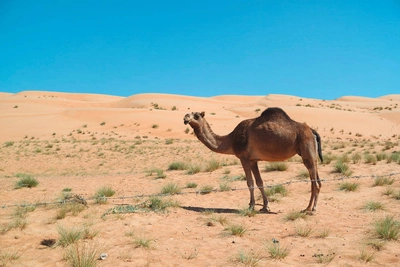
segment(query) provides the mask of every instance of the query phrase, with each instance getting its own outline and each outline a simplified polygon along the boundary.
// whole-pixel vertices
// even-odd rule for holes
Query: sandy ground
[[[175,95],[149,94],[134,95],[127,98],[103,95],[27,91],[16,94],[0,93],[0,218],[0,266],[65,266],[69,264],[66,253],[73,245],[48,247],[40,243],[47,239],[61,240],[59,229],[85,229],[90,233],[77,243],[78,248],[94,249],[97,257],[102,253],[108,253],[107,259],[95,262],[103,266],[316,266],[327,264],[334,266],[400,266],[400,241],[382,241],[383,247],[378,251],[369,244],[375,239],[374,222],[389,215],[400,222],[399,202],[394,195],[400,195],[400,164],[396,161],[389,161],[390,156],[400,151],[400,94],[373,98],[346,96],[330,101],[282,95],[252,96],[222,96],[203,98]],[[249,201],[249,194],[239,161],[233,156],[213,153],[197,140],[189,127],[183,124],[184,114],[194,111],[205,111],[207,120],[216,134],[227,135],[241,120],[258,116],[266,107],[280,106],[295,120],[306,123],[318,131],[322,138],[325,163],[319,165],[319,175],[324,180],[317,212],[293,221],[287,219],[288,215],[306,208],[310,195],[310,183],[303,177],[305,169],[298,156],[286,162],[287,171],[262,172],[264,183],[269,186],[285,183],[288,194],[270,203],[271,213],[244,214]],[[149,203],[169,185],[177,185],[182,194],[158,197],[159,201],[176,203],[164,211],[155,211]],[[94,196],[100,187],[110,187],[116,192],[105,204],[96,203]],[[274,259],[269,252],[273,239],[280,241],[274,247],[286,248],[290,251],[284,259]],[[16,189],[16,183],[22,175],[29,175],[40,183],[35,187]],[[346,157],[351,172],[350,177],[335,171],[335,162]],[[168,170],[172,163],[183,163],[187,166],[198,167],[200,172],[188,175],[188,170]],[[87,201],[87,207],[75,202],[57,203],[67,195],[79,195]],[[376,177],[386,177],[394,180],[391,186],[373,186]],[[370,200],[383,204],[383,210],[367,211],[363,208]],[[355,183],[359,186],[355,192],[340,191],[339,186],[345,182]],[[245,233],[234,235],[231,230],[235,226],[245,229]],[[198,193],[207,186],[216,190],[208,194]],[[148,240],[149,247],[137,245],[140,240]],[[122,208],[135,208],[132,213],[120,212]],[[217,162],[217,168],[211,171],[206,168]],[[369,155],[382,160],[367,161]],[[267,163],[259,162],[260,169],[264,170]],[[34,208],[22,208],[27,204],[35,204]],[[188,188],[188,183],[197,184],[196,188]],[[393,194],[384,194],[389,188],[393,189]],[[263,203],[258,192],[257,204]],[[360,161],[355,161],[356,155],[361,155]],[[60,216],[69,206],[70,211]]]

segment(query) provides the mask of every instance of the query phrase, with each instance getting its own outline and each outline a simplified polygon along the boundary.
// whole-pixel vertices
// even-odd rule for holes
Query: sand
[[[40,244],[45,239],[60,240],[59,228],[89,229],[93,234],[78,242],[79,247],[96,248],[96,257],[107,252],[107,259],[95,262],[104,266],[244,266],[247,258],[247,266],[320,266],[329,261],[331,266],[400,266],[399,241],[385,241],[382,249],[378,251],[368,245],[374,238],[374,222],[389,215],[400,222],[399,201],[394,196],[400,189],[400,163],[386,159],[400,150],[400,95],[391,95],[374,98],[346,96],[331,101],[283,95],[249,96],[225,95],[208,98],[161,94],[142,94],[125,97],[91,94],[74,94],[38,91],[27,91],[16,94],[0,93],[0,123],[2,127],[0,140],[0,266],[67,266],[66,251],[73,246],[55,246],[51,248]],[[272,214],[258,213],[253,216],[243,216],[249,201],[249,193],[245,181],[238,179],[244,174],[239,161],[233,156],[213,153],[197,140],[188,126],[183,124],[184,114],[194,111],[203,111],[214,132],[221,135],[228,134],[242,120],[258,116],[266,107],[281,107],[295,120],[306,123],[318,131],[322,138],[323,152],[326,162],[319,165],[319,175],[324,180],[317,212],[292,222],[285,217],[306,207],[310,196],[310,183],[300,176],[306,170],[298,156],[286,162],[287,171],[262,172],[264,183],[269,186],[284,183],[289,194],[270,204]],[[163,211],[155,211],[145,206],[149,199],[170,184],[178,185],[183,194],[159,197],[176,203],[176,207],[170,207]],[[69,204],[57,204],[66,194],[82,196],[88,203],[80,212],[61,214]],[[290,250],[287,256],[280,260],[272,258],[268,250],[272,239],[279,240],[279,246]],[[94,195],[100,187],[111,187],[116,193],[104,204],[95,203]],[[384,195],[386,186],[372,186],[377,176],[393,178],[393,195]],[[15,189],[18,176],[29,175],[39,182],[36,187]],[[346,155],[352,174],[348,177],[335,171],[335,162]],[[187,170],[168,170],[171,164],[179,162],[200,167],[200,172],[190,175]],[[369,200],[380,202],[385,210],[367,211],[363,208]],[[343,182],[358,183],[358,189],[353,192],[345,192],[338,189]],[[134,213],[111,214],[120,207],[137,207]],[[36,207],[20,217],[21,205],[34,203]],[[232,234],[229,230],[233,224],[246,230],[241,236]],[[217,190],[207,194],[198,193],[205,185]],[[136,245],[140,237],[151,245],[147,248]],[[204,170],[213,162],[220,163],[215,170]],[[366,155],[385,158],[371,163]],[[367,264],[361,252],[373,257]],[[197,188],[187,188],[188,182],[197,184]],[[302,237],[300,232],[308,229],[312,232]],[[259,162],[260,169],[264,170],[267,163]],[[353,162],[357,153],[361,156],[361,160]],[[257,191],[257,205],[262,202]],[[16,259],[9,259],[11,255],[17,255]],[[231,190],[223,191],[224,186]]]

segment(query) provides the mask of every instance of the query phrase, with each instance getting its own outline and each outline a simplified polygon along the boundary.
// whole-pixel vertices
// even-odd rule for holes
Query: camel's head
[[[184,116],[184,125],[189,124],[193,127],[194,126],[199,125],[202,119],[205,115],[205,112],[191,112],[193,113],[189,113]]]

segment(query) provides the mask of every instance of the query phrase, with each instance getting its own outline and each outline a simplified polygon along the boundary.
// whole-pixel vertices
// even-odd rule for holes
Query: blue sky
[[[198,96],[210,96],[228,94],[251,95],[283,94],[322,99],[334,99],[344,95],[376,97],[388,94],[400,94],[400,0],[357,1],[343,0],[294,1],[276,0],[254,1],[250,0],[154,1],[100,1],[71,0],[61,1],[0,0],[0,91],[14,93],[27,90],[92,93],[126,96],[141,93],[165,93]]]

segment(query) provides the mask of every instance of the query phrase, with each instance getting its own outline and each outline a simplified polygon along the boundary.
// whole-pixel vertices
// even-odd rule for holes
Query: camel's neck
[[[206,146],[211,150],[217,153],[228,154],[234,154],[234,152],[232,144],[232,139],[230,133],[229,135],[221,136],[217,135],[212,131],[210,126],[207,121],[206,122],[203,118],[204,122],[203,125],[199,127],[194,128],[194,131],[198,139]]]

